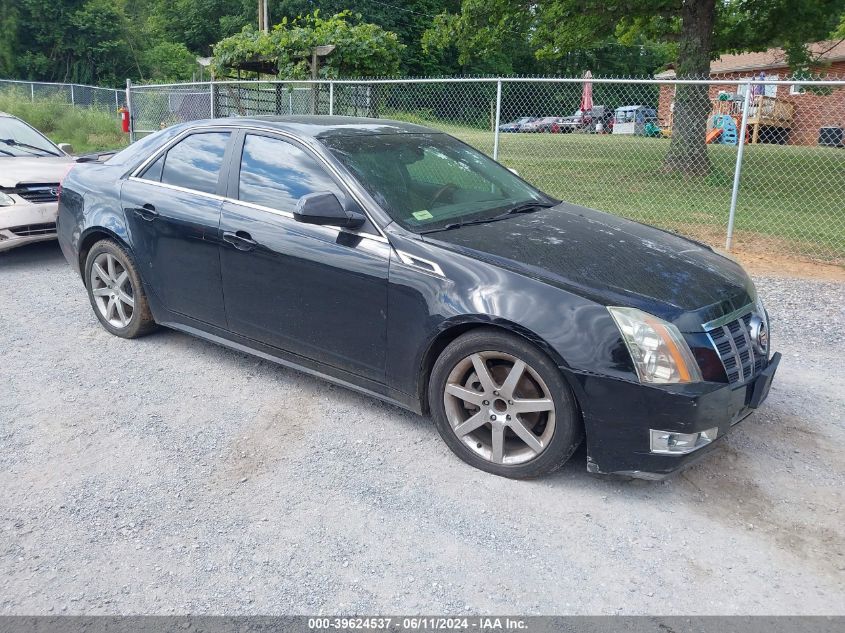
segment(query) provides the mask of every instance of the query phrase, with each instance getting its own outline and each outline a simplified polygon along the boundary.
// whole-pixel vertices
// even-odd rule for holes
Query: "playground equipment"
[[[715,114],[712,121],[713,125],[712,129],[708,132],[705,138],[705,142],[709,144],[717,141],[722,144],[738,145],[738,124],[734,117],[726,114]]]

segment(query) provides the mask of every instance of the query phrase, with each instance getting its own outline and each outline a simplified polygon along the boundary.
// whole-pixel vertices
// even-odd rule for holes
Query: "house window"
[[[803,85],[799,84],[791,84],[789,92],[790,95],[802,95],[806,93],[806,90]]]
[[[768,97],[776,97],[778,86],[776,85],[765,85],[761,87],[757,87],[755,94],[762,94]],[[737,94],[740,96],[744,96],[748,85],[743,83],[737,86]],[[776,74],[772,75],[766,75],[762,77],[762,80],[767,81],[775,81],[779,80],[779,75]],[[761,76],[756,74],[755,75],[741,78],[741,81],[757,80],[761,80]]]
[[[776,97],[778,86],[776,85],[765,85],[764,88],[764,95],[768,97]],[[776,81],[779,79],[779,75],[766,75],[766,80]]]

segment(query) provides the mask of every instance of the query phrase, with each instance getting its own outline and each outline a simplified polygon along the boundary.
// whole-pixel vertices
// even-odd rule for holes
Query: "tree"
[[[319,70],[321,78],[392,75],[398,73],[403,46],[394,33],[386,31],[377,25],[360,21],[360,16],[353,16],[351,12],[345,11],[324,20],[316,10],[311,14],[291,20],[285,18],[268,33],[258,32],[248,25],[240,33],[222,40],[213,47],[214,54],[213,67],[217,76],[223,76],[235,69],[274,74],[283,79],[304,79],[310,77],[311,50],[316,46],[333,44],[336,48],[325,60]]]
[[[212,46],[223,38],[237,33],[247,24],[255,23],[257,18],[257,3],[252,0],[155,0],[149,4],[146,18],[148,22],[146,26],[151,34],[163,41],[183,44],[189,51],[201,56],[211,55]]]
[[[845,0],[660,0],[547,0],[539,2],[528,0],[463,0],[460,14],[441,14],[426,37],[429,45],[443,43],[449,38],[458,46],[462,60],[494,53],[497,44],[517,35],[526,38],[538,59],[562,59],[575,51],[592,49],[611,36],[622,43],[649,41],[674,42],[677,57],[676,72],[679,77],[707,78],[710,62],[719,52],[761,50],[774,45],[783,47],[793,68],[803,68],[813,63],[806,44],[827,36],[840,26],[845,10]],[[678,86],[672,139],[665,163],[667,170],[700,175],[710,170],[704,141],[709,103],[706,85]],[[445,30],[450,36],[445,37],[437,30]]]
[[[190,52],[184,44],[162,41],[141,52],[141,64],[145,72],[145,76],[148,80],[157,82],[184,81],[192,79],[198,67],[195,55]]]

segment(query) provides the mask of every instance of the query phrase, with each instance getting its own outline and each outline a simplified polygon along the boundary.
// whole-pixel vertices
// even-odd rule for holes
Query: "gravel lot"
[[[773,318],[773,342],[785,357],[766,406],[746,421],[707,459],[667,482],[615,481],[587,475],[582,449],[560,473],[536,482],[515,482],[475,471],[452,456],[427,420],[316,379],[168,330],[134,342],[109,336],[95,320],[82,286],[52,243],[0,254],[0,614],[87,613],[357,613],[845,614],[845,285],[835,282],[763,278],[756,280]]]

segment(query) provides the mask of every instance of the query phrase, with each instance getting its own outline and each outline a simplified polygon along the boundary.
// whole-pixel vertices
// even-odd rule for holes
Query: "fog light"
[[[681,433],[669,431],[654,430],[650,430],[650,452],[660,454],[686,454],[701,448],[716,439],[718,432],[718,426],[701,432],[691,433]]]

